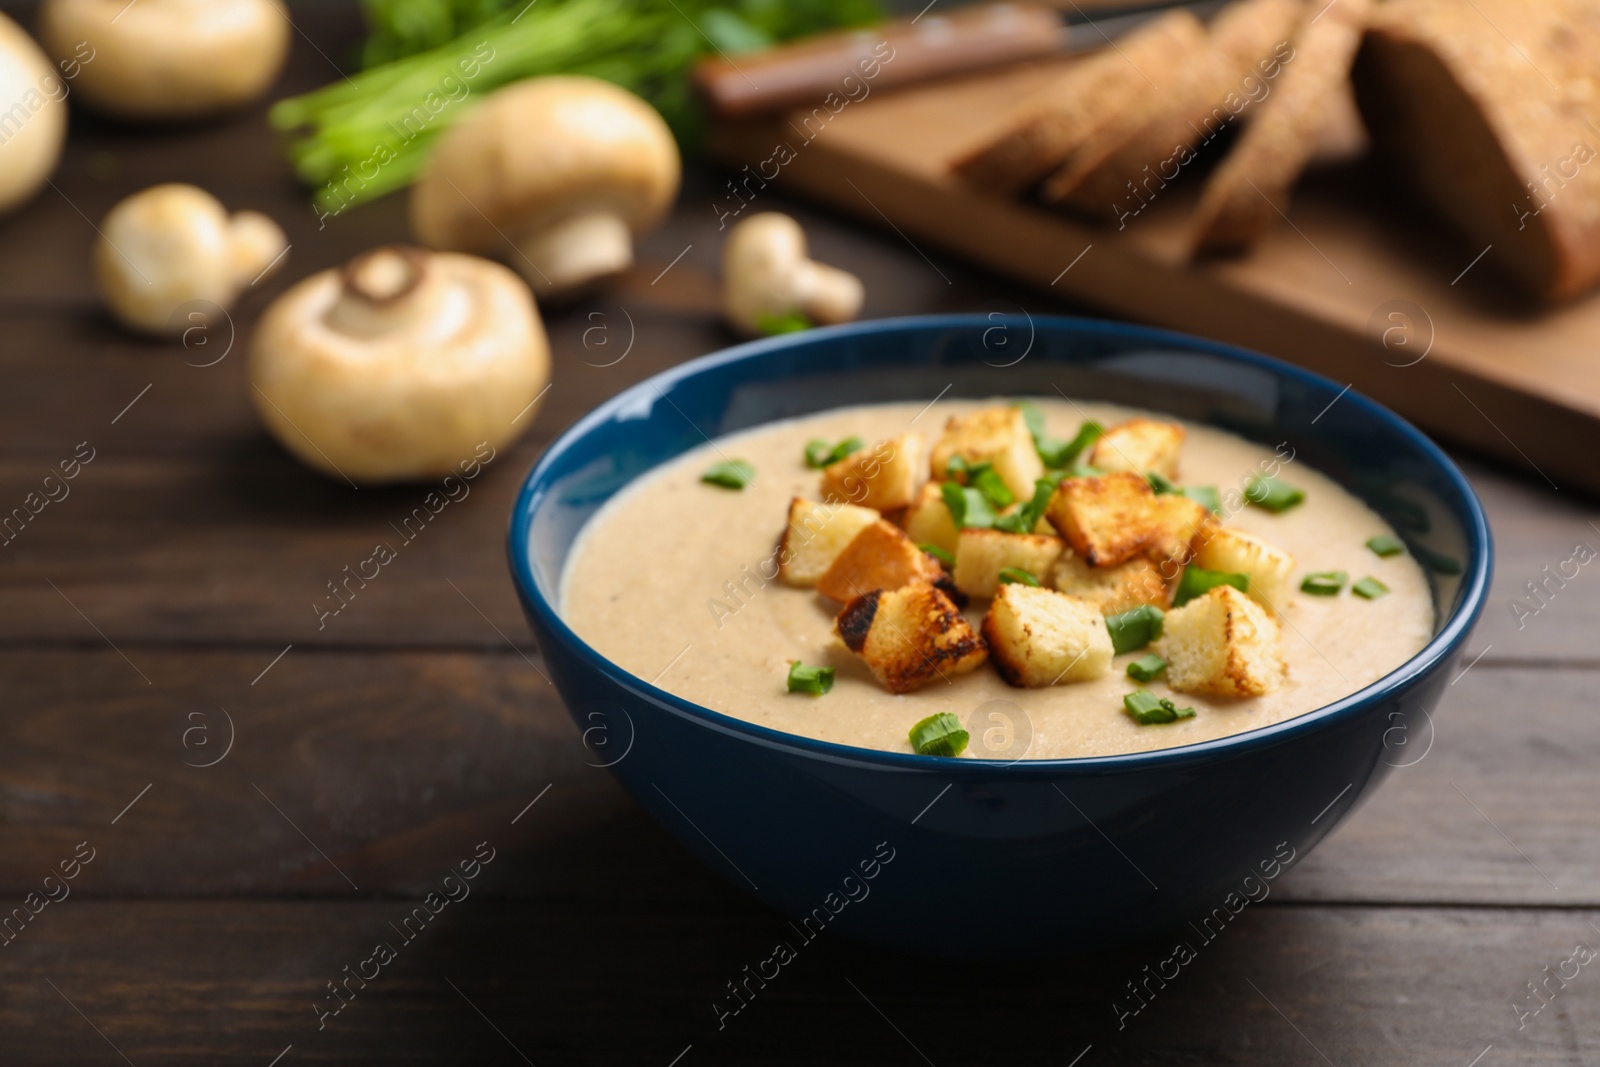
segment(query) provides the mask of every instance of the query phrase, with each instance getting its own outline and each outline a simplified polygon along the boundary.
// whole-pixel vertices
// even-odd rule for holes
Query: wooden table
[[[1510,606],[1527,583],[1600,538],[1595,503],[1531,477],[1465,462],[1491,513],[1500,553],[1494,598],[1429,737],[1409,738],[1390,783],[1119,1030],[1111,1005],[1166,945],[1024,967],[937,964],[824,938],[720,1030],[711,1005],[787,931],[784,919],[686,856],[587,758],[576,730],[542,678],[507,576],[502,535],[517,480],[552,436],[617,388],[730,341],[715,319],[718,174],[691,168],[678,209],[614,293],[548,317],[558,369],[534,428],[340,614],[319,628],[312,604],[422,497],[422,487],[356,491],[297,466],[265,436],[251,413],[241,351],[220,335],[193,349],[130,339],[101,314],[87,272],[93,225],[120,196],[160,180],[190,180],[281,220],[294,242],[287,271],[248,294],[235,315],[240,343],[268,298],[297,278],[406,233],[399,199],[352,211],[320,230],[256,112],[181,131],[128,131],[79,116],[55,187],[0,226],[0,506],[9,511],[85,441],[93,462],[1,552],[0,902],[18,907],[76,854],[78,875],[0,948],[0,1064],[536,1063],[540,1064],[975,1063],[1572,1064],[1600,1062],[1600,966],[1562,965],[1578,945],[1600,946],[1600,717],[1596,710],[1600,568],[1586,565],[1520,625]],[[791,201],[776,184],[760,206],[797,213],[822,257],[864,277],[871,317],[966,309],[1066,311],[884,232],[867,232]],[[356,34],[351,11],[305,8],[288,87],[309,87],[333,76],[325,55],[340,56]],[[493,854],[466,898],[406,942],[395,928],[482,841]],[[398,949],[376,978],[331,991],[383,941]],[[1028,923],[999,898],[977,924]],[[1558,992],[1545,1007],[1526,982]]]

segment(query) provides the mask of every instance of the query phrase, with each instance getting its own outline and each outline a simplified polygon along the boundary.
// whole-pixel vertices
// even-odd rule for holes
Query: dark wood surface
[[[586,756],[538,663],[506,574],[501,535],[517,480],[550,437],[622,385],[731,341],[715,318],[718,174],[691,166],[678,211],[642,245],[639,267],[607,296],[549,315],[556,382],[532,430],[345,610],[320,630],[311,603],[423,490],[355,490],[303,470],[267,439],[250,412],[239,348],[224,358],[126,337],[99,312],[87,273],[91,223],[127,192],[160,180],[197,180],[230,205],[271,211],[293,240],[289,269],[246,296],[233,318],[240,343],[266,300],[298,277],[406,232],[398,199],[352,211],[320,230],[256,110],[215,124],[158,132],[120,130],[79,114],[57,183],[0,229],[0,502],[18,501],[86,439],[96,458],[0,555],[0,903],[18,906],[62,860],[94,850],[63,900],[49,904],[0,951],[0,1064],[440,1063],[729,1064],[1241,1063],[1264,1064],[1576,1064],[1600,1062],[1600,971],[1587,965],[1541,1011],[1525,985],[1600,937],[1599,572],[1587,567],[1522,626],[1509,606],[1525,583],[1600,537],[1594,500],[1465,459],[1491,514],[1501,556],[1493,601],[1430,732],[1395,754],[1407,766],[1122,1029],[1112,1005],[1163,945],[1022,967],[931,963],[824,938],[721,1030],[710,1004],[786,931],[785,921],[685,855]],[[774,185],[764,205],[800,216],[819,255],[864,277],[871,317],[952,310],[1077,311],[804,205]],[[285,87],[314,86],[334,73],[306,39],[338,57],[356,33],[349,9],[297,8],[301,31]],[[469,896],[404,944],[390,928],[483,841],[496,851]],[[384,939],[399,944],[398,958],[334,1017],[326,986]],[[1027,923],[998,901],[983,923]]]

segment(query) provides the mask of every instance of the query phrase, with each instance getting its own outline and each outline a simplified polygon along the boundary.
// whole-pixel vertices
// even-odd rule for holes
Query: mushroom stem
[[[348,336],[371,339],[410,328],[434,317],[442,298],[440,283],[428,268],[427,256],[421,250],[404,246],[392,245],[378,248],[351,261],[343,270],[341,293],[326,315],[329,327]]]
[[[571,216],[537,231],[527,233],[515,241],[520,255],[513,263],[538,294],[565,293],[597,280],[626,270],[634,261],[629,226],[619,215],[605,211],[595,211]]]
[[[814,323],[825,325],[850,321],[859,313],[863,300],[863,287],[858,278],[849,272],[811,260],[807,260],[797,265],[793,279],[795,304],[800,311]]]

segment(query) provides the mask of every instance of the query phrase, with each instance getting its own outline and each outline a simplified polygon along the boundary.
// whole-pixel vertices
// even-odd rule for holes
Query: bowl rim
[[[997,772],[1017,777],[1059,777],[1066,773],[1169,769],[1275,746],[1353,718],[1371,704],[1429,674],[1460,649],[1486,605],[1492,569],[1493,539],[1481,502],[1462,472],[1435,442],[1403,417],[1359,392],[1313,371],[1239,347],[1176,331],[1130,323],[1075,316],[1036,316],[1024,314],[1032,326],[1176,347],[1250,365],[1339,395],[1404,436],[1443,473],[1466,505],[1469,559],[1464,569],[1459,605],[1424,647],[1403,664],[1351,694],[1281,722],[1226,736],[1174,747],[1109,755],[1003,761],[942,757],[874,749],[791,734],[719,712],[659,688],[605,657],[572,630],[537,585],[526,546],[540,487],[556,460],[579,440],[648,391],[660,396],[680,380],[779,349],[885,333],[994,326],[994,317],[978,312],[876,319],[763,338],[724,348],[663,370],[622,390],[573,423],[548,444],[524,479],[515,498],[506,545],[513,579],[525,611],[535,613],[545,629],[591,666],[632,692],[698,725],[769,747],[830,762],[876,765],[888,770],[930,772],[954,778],[992,778]]]

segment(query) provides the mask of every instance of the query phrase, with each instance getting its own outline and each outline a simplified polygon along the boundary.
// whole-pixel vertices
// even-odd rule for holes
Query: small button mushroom
[[[541,299],[571,294],[632,264],[632,237],[658,224],[676,197],[682,165],[667,124],[646,101],[609,83],[586,76],[550,76],[518,82],[492,94],[439,141],[410,197],[411,228],[419,240],[433,248],[498,256],[523,274]]]
[[[60,157],[67,124],[64,85],[44,53],[14,21],[0,14],[0,211],[6,211],[30,197],[45,183]]]
[[[250,371],[256,408],[265,425],[285,448],[315,470],[363,484],[436,478],[457,471],[461,462],[484,458],[481,448],[507,445],[534,421],[532,408],[549,380],[549,352],[545,333],[528,287],[508,269],[479,257],[387,245],[302,281],[278,298],[263,315],[252,343]]]
[[[104,219],[93,253],[95,272],[103,296],[115,317],[133,329],[156,334],[179,333],[188,323],[174,316],[182,305],[203,301],[225,312],[244,287],[280,264],[287,245],[283,231],[268,217],[248,210],[230,216],[216,199],[198,187],[173,183],[146,189],[118,203]]]
[[[723,251],[724,307],[728,322],[738,331],[752,335],[775,332],[786,319],[798,314],[814,324],[834,324],[852,320],[859,314],[864,298],[862,283],[853,274],[808,259],[806,238],[800,225],[786,214],[759,213],[737,224],[729,233]]]
[[[97,110],[122,118],[140,120],[188,119],[234,108],[260,97],[274,81],[287,55],[291,28],[287,12],[276,0],[61,0],[44,0],[39,15],[40,40],[58,62],[78,61],[73,91]]]

